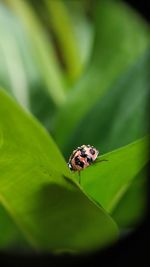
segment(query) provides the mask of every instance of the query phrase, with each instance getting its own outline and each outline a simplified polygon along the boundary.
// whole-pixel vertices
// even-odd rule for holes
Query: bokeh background
[[[34,114],[51,133],[65,156],[68,157],[73,148],[83,143],[91,143],[98,147],[102,153],[106,152],[133,141],[145,134],[147,130],[146,123],[146,102],[148,91],[149,49],[149,26],[139,14],[121,1],[52,1],[32,1],[8,0],[0,2],[0,84],[24,106]]]

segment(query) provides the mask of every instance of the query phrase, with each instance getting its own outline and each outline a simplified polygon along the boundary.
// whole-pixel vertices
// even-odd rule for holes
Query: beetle
[[[73,151],[69,159],[68,163],[68,167],[73,171],[77,171],[79,172],[92,164],[96,159],[99,153],[99,151],[97,149],[90,145],[82,145]]]

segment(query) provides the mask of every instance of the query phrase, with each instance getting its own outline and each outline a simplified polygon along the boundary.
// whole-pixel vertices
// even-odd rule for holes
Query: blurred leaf
[[[14,249],[17,247],[18,250],[20,246],[22,248],[26,245],[25,241],[22,236],[17,227],[13,221],[10,217],[6,212],[3,206],[1,204],[0,207],[0,249],[8,248],[12,248]]]
[[[36,16],[36,14],[29,4],[25,1],[15,0],[6,0],[6,1],[12,9],[19,17],[25,28],[30,36],[32,48],[32,52],[34,55],[38,65],[38,67],[41,73],[41,75],[48,91],[56,106],[59,106],[64,102],[65,98],[65,94],[63,78],[59,63],[58,63],[56,55],[51,42],[48,38],[47,34],[45,32],[40,23],[40,21]]]
[[[93,45],[95,29],[93,26],[94,22],[92,18],[90,17],[89,16],[88,11],[86,5],[88,5],[87,0],[85,2],[83,1],[67,1],[65,0],[66,5],[67,4],[72,21],[72,26],[74,30],[79,49],[82,67],[82,71],[81,76],[87,64],[88,63],[91,56],[92,49]],[[92,8],[92,2],[91,4],[91,11],[94,11],[94,8]],[[72,89],[72,87],[69,88]]]
[[[14,95],[17,100],[24,106],[29,108],[29,100],[28,83],[27,74],[24,68],[23,56],[24,52],[24,43],[27,43],[26,34],[25,36],[24,29],[19,24],[17,19],[1,4],[0,5],[0,59],[1,57],[0,66],[0,83],[7,88],[10,93]]]
[[[115,224],[109,215],[100,207],[99,207],[84,194],[77,185],[72,176],[65,162],[52,139],[34,118],[24,111],[1,90],[0,93],[0,131],[1,135],[0,142],[0,201],[24,235],[28,242],[36,249],[52,251],[67,250],[80,251],[92,249],[105,245],[117,238],[117,229]]]
[[[119,226],[123,228],[124,227],[134,227],[142,221],[146,215],[148,198],[147,181],[146,177],[148,177],[148,173],[142,171],[142,172],[139,173],[137,177],[135,177],[128,190],[127,190],[118,204],[115,208],[112,214],[113,217]]]
[[[82,73],[88,61],[91,54],[91,49],[92,49],[94,33],[93,20],[89,19],[87,15],[86,4],[88,2],[80,1],[68,1],[64,0],[52,1],[45,0],[46,5],[48,8],[42,11],[40,6],[40,14],[44,19],[46,15],[49,22],[49,28],[53,30],[53,34],[55,37],[57,45],[56,46],[58,49],[64,64],[68,71],[72,80],[76,80]],[[50,13],[47,15],[47,9]],[[67,89],[72,89],[72,87],[68,87]]]
[[[90,110],[78,126],[72,135],[64,151],[68,158],[71,149],[82,144],[91,144],[98,148],[101,153],[105,153],[132,142],[137,139],[143,137],[148,131],[148,101],[150,92],[149,85],[149,78],[150,56],[149,49],[143,55],[129,70],[124,73],[117,82],[113,84],[109,91],[101,98],[97,102],[95,106]]]
[[[53,115],[56,111],[56,107],[47,91],[43,89],[44,85],[42,78],[32,51],[30,39],[26,31],[16,16],[14,16],[6,6],[0,5],[0,45],[0,83],[3,87],[7,88],[7,91],[17,99],[20,103],[31,111],[42,123],[46,128],[51,129],[51,122]]]
[[[80,54],[78,45],[73,26],[73,22],[70,13],[69,15],[69,10],[66,5],[62,0],[53,1],[45,0],[45,2],[46,6],[49,11],[49,17],[50,23],[53,29],[58,41],[60,45],[60,49],[62,50],[62,56],[63,58],[69,73],[70,77],[72,80],[76,79],[79,75],[81,71],[82,67]]]
[[[128,69],[144,52],[148,46],[148,27],[136,14],[122,3],[117,1],[101,1],[98,7],[96,7],[97,11],[95,24],[96,30],[95,42],[93,48],[93,55],[89,64],[89,66],[85,74],[71,91],[64,106],[60,111],[56,119],[55,126],[55,138],[59,146],[64,149],[76,128],[83,118],[91,109],[95,104],[111,87]]]
[[[49,131],[51,131],[53,123],[52,125],[52,123],[54,115],[57,110],[57,108],[50,97],[48,93],[49,92],[44,91],[42,87],[42,84],[38,83],[34,83],[30,89],[30,110],[46,128]]]
[[[149,161],[147,148],[148,142],[148,137],[139,140],[126,146],[103,155],[103,156],[97,159],[100,160],[104,159],[108,161],[104,162],[98,162],[94,164],[90,167],[81,172],[81,176],[82,186],[87,193],[110,213],[114,210],[117,205],[121,200],[122,197],[129,187],[132,181],[142,169],[146,164]]]

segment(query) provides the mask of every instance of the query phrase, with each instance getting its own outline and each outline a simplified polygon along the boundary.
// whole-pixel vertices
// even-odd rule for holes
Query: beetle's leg
[[[95,164],[103,161],[109,161],[107,159],[103,159],[101,160],[97,160],[94,162]]]
[[[79,184],[81,184],[81,178],[80,171],[78,171],[79,177]]]

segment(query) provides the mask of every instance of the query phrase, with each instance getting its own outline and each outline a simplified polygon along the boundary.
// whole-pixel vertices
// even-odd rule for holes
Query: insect
[[[80,174],[80,171],[91,165],[96,159],[99,153],[99,151],[95,148],[93,146],[87,145],[83,145],[74,150],[69,159],[68,163],[68,167],[73,171],[78,171]]]

